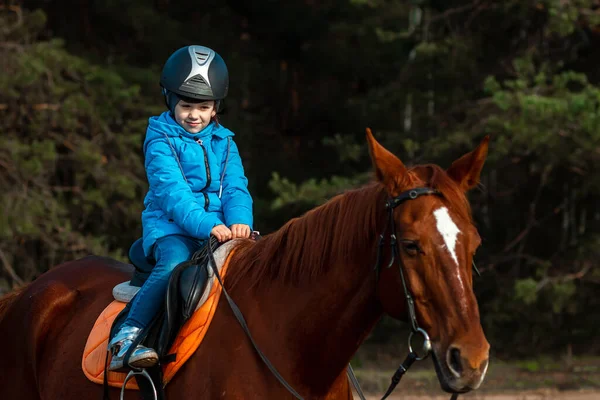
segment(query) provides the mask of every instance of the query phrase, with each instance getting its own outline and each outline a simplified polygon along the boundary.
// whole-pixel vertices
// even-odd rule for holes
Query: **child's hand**
[[[232,238],[247,238],[249,237],[251,232],[249,226],[244,224],[234,224],[230,227],[232,235]]]
[[[224,225],[217,225],[212,228],[211,233],[213,235],[217,238],[219,242],[223,242],[232,239],[232,231]]]

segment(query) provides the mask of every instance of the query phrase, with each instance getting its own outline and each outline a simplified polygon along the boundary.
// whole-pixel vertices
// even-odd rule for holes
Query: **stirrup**
[[[123,326],[107,346],[112,355],[111,361],[108,370],[113,371],[122,369],[125,365],[125,358],[135,340],[138,338],[142,330],[140,328],[128,326]],[[128,365],[133,368],[145,368],[155,366],[158,362],[158,355],[155,350],[139,345],[138,344],[129,356]]]
[[[125,391],[127,383],[130,379],[137,376],[141,376],[145,378],[149,381],[152,390],[153,398],[152,400],[157,400],[158,398],[157,391],[154,383],[151,377],[145,369],[137,370],[132,369],[128,374],[125,379],[121,389],[120,400],[124,400]]]

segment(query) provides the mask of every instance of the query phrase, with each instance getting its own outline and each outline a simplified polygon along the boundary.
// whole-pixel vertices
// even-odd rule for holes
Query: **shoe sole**
[[[129,360],[129,366],[133,368],[146,368],[154,366],[158,363],[158,357],[154,356],[149,356],[151,357],[146,357],[135,360]]]

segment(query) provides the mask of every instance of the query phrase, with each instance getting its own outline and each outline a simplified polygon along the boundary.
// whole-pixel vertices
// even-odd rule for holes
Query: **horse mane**
[[[357,248],[369,251],[365,238],[368,235],[375,237],[377,223],[382,221],[377,212],[384,209],[385,190],[381,184],[371,184],[364,187],[348,191],[333,198],[324,204],[306,212],[303,216],[291,219],[283,227],[255,242],[245,241],[236,247],[231,263],[236,268],[235,272],[228,274],[227,283],[233,287],[242,280],[252,288],[267,280],[279,279],[296,284],[305,281],[309,281],[324,274],[332,259],[351,261],[349,256],[355,253]]]
[[[242,241],[235,249],[231,264],[236,269],[227,275],[227,285],[232,288],[242,280],[251,288],[269,280],[282,279],[286,282],[294,284],[312,280],[324,274],[333,259],[344,260],[350,264],[353,260],[349,259],[351,254],[370,254],[374,249],[365,237],[373,238],[380,233],[377,229],[383,222],[384,205],[387,194],[382,184],[373,183],[361,188],[350,190],[307,212],[303,216],[291,219],[280,229],[258,241]],[[413,166],[399,183],[404,187],[426,186],[439,190],[443,195],[443,201],[461,218],[468,222],[472,222],[470,205],[465,195],[456,182],[439,166],[431,164]]]

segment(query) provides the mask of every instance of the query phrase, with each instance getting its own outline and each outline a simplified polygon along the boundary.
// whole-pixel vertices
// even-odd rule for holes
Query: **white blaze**
[[[450,254],[458,266],[458,261],[455,250],[458,235],[460,231],[450,216],[446,207],[442,207],[434,211],[434,215],[436,219],[437,223],[437,228],[444,240],[446,247],[450,253]]]

